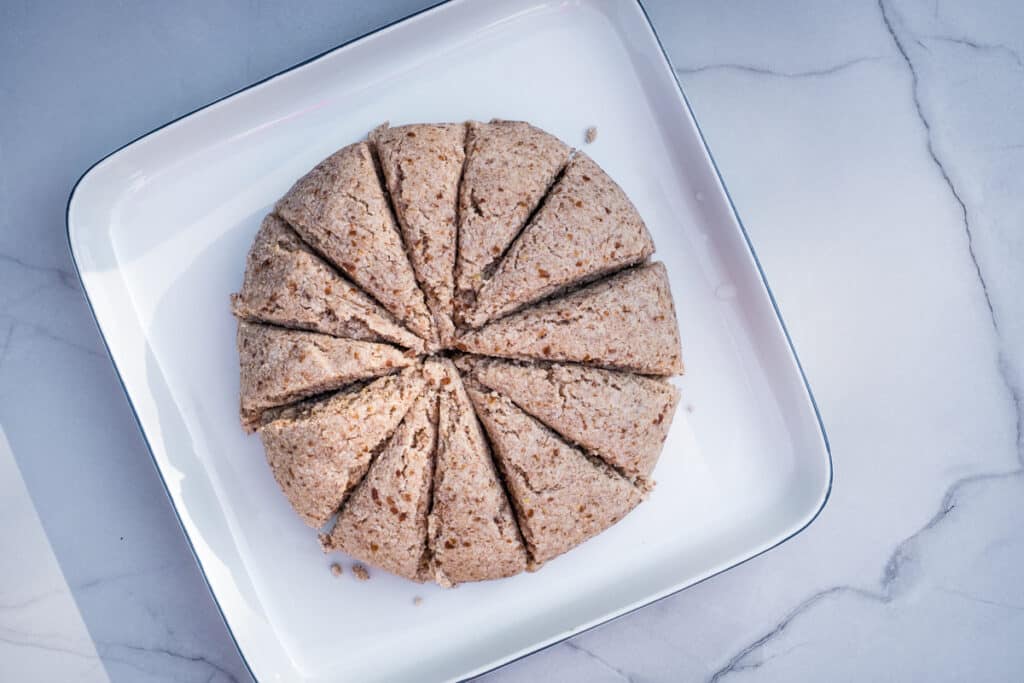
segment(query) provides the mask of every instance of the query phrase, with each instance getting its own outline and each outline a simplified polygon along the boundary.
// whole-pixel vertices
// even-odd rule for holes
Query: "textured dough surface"
[[[386,376],[356,390],[339,392],[328,398],[303,404],[278,412],[273,420],[262,425],[259,430],[268,461],[276,479],[295,510],[309,526],[320,527],[327,521],[366,472],[375,451],[386,442],[423,388],[424,382],[419,367],[404,369],[400,374]]]
[[[391,128],[384,124],[371,134],[414,271],[423,290],[442,344],[446,344],[453,336],[454,326],[452,319],[457,235],[457,208],[459,183],[463,169],[465,129],[464,124],[416,124]]]
[[[667,274],[663,264],[657,262],[626,271],[592,284],[564,297],[553,300],[493,322],[481,329],[462,335],[456,344],[459,349],[467,352],[508,358],[568,361],[646,374],[666,376],[682,373],[682,366],[678,330]]]
[[[354,557],[411,580],[423,581],[429,578],[429,559],[427,553],[427,521],[437,428],[437,391],[429,387],[414,403],[384,449],[372,464],[366,476],[344,507],[334,528],[324,544],[324,550],[340,549]]]
[[[269,408],[294,402],[318,394],[338,389],[353,382],[375,378],[414,364],[416,360],[391,345],[348,339],[342,339],[323,334],[239,321],[237,344],[240,359],[240,414],[243,425],[250,432],[258,428],[262,413]]]
[[[679,400],[679,390],[666,381],[627,373],[583,366],[557,363],[533,363],[466,357],[458,362],[480,384],[508,398],[520,408],[565,438],[599,457],[631,479],[648,479],[658,459]]]
[[[641,262],[654,252],[654,244],[644,222],[622,189],[595,163],[583,153],[579,153],[569,162],[564,174],[556,184],[531,222],[513,244],[492,277],[484,283],[477,295],[476,307],[465,319],[470,326],[478,327],[488,321],[566,289]]]
[[[424,339],[434,339],[434,332],[422,293],[419,288],[378,175],[368,143],[360,142],[343,148],[323,161],[299,180],[276,205],[276,213],[293,227],[300,236],[412,331]]]
[[[290,504],[307,525],[319,528],[323,550],[345,552],[355,560],[351,575],[369,578],[362,562],[414,581],[451,586],[530,572],[622,519],[653,489],[652,477],[680,395],[664,377],[683,371],[674,305],[664,264],[647,262],[655,248],[645,223],[621,187],[590,158],[529,123],[496,119],[489,122],[380,125],[365,140],[340,149],[299,178],[264,220],[247,256],[242,288],[232,298],[240,365],[239,410],[243,428],[258,431],[270,469]]]
[[[538,566],[603,531],[617,522],[641,502],[643,492],[602,462],[592,460],[515,406],[509,399],[470,384],[468,391],[493,445],[496,457],[514,501],[520,527],[534,564]]]
[[[507,577],[523,571],[527,564],[527,553],[522,543],[511,506],[501,485],[485,439],[461,380],[450,361],[443,361],[440,390],[438,440],[433,495],[433,506],[429,518],[428,542],[432,555],[435,580],[444,587],[466,582]]]
[[[231,298],[233,314],[240,319],[320,332],[339,337],[370,341],[389,341],[417,351],[423,348],[422,340],[398,324],[391,315],[341,276],[329,265],[312,251],[284,221],[272,214],[264,219],[248,254],[242,289]]]
[[[469,122],[467,132],[465,168],[459,194],[459,249],[456,273],[456,287],[468,301],[482,284],[484,275],[501,257],[543,198],[572,153],[572,149],[553,136],[525,122],[496,120],[489,123]]]

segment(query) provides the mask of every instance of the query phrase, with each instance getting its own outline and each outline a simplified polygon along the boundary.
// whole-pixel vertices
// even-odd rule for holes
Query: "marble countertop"
[[[646,0],[764,266],[813,388],[832,444],[836,482],[824,513],[805,533],[760,557],[682,593],[485,676],[492,681],[951,680],[998,681],[1024,679],[1024,286],[1024,4],[1007,0],[971,3],[930,0],[735,2]],[[250,2],[119,3],[108,0],[52,8],[32,2],[0,5],[0,300],[0,539],[0,680],[245,681],[246,672],[189,552],[89,313],[66,249],[64,206],[75,179],[97,158],[172,118],[425,5],[425,1],[268,3]]]

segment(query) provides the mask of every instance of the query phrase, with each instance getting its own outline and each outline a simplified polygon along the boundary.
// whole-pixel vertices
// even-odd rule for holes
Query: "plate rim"
[[[671,597],[746,563],[780,546],[803,532],[818,518],[830,499],[834,481],[834,466],[831,446],[818,404],[760,260],[704,134],[662,40],[642,0],[633,0],[647,25],[669,70],[727,202],[730,213],[734,219],[755,266],[798,372],[820,432],[826,458],[827,478],[820,504],[807,518],[801,526],[782,538],[746,558],[712,573],[692,583],[628,608],[622,612],[561,636],[554,640],[490,666],[470,672],[465,680],[499,669]],[[233,645],[247,672],[254,681],[259,681],[236,637],[178,510],[131,395],[125,384],[121,369],[113,355],[82,274],[72,235],[70,215],[72,203],[81,183],[99,165],[140,141],[180,121],[273,79],[296,70],[340,49],[456,1],[440,0],[421,9],[349,39],[279,71],[239,88],[176,117],[130,140],[94,162],[81,174],[72,187],[65,208],[65,235],[72,263],[90,313],[140,434],[180,530]]]

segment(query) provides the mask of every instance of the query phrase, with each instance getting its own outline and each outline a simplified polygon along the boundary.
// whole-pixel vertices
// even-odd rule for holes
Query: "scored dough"
[[[338,389],[353,382],[375,378],[414,364],[416,359],[389,345],[334,337],[323,334],[239,321],[237,343],[240,359],[240,416],[246,431],[252,432],[259,426],[262,413],[269,408],[294,402],[318,394]]]
[[[391,315],[341,276],[311,250],[287,224],[275,215],[267,215],[263,221],[247,257],[247,263],[241,291],[231,297],[233,314],[240,319],[320,332],[339,337],[370,341],[389,341],[416,351],[422,350],[424,341],[396,323]]]
[[[679,390],[666,381],[627,373],[577,365],[538,362],[530,363],[464,356],[456,363],[482,385],[510,399],[520,408],[571,442],[583,447],[632,479],[647,480],[657,461],[668,432],[679,397]]]
[[[334,528],[324,542],[325,551],[339,549],[354,557],[406,578],[421,582],[430,578],[427,550],[427,520],[437,427],[437,409],[438,395],[436,389],[428,388],[416,401],[343,509]]]
[[[496,120],[487,123],[468,123],[465,166],[459,194],[459,250],[456,271],[456,285],[461,299],[469,303],[492,265],[497,263],[543,198],[572,153],[572,149],[553,136],[525,122]]]
[[[301,237],[355,282],[413,332],[427,340],[434,340],[434,332],[421,290],[417,286],[415,277],[377,173],[369,145],[361,142],[343,148],[323,161],[299,180],[276,205],[275,212],[291,225]]]
[[[518,531],[511,506],[500,483],[483,434],[460,378],[450,360],[441,362],[438,442],[433,493],[433,504],[429,519],[428,541],[433,559],[434,577],[441,586],[452,586],[464,582],[507,577],[526,569],[527,555]]]
[[[495,119],[488,123],[381,125],[365,141],[341,148],[298,180],[265,218],[248,254],[242,288],[230,299],[238,325],[241,426],[258,432],[272,473],[293,509],[309,525],[319,529],[322,546],[407,579],[449,587],[531,571],[609,527],[629,513],[653,488],[651,476],[668,434],[680,393],[664,377],[683,371],[674,304],[664,264],[646,262],[655,248],[644,222],[623,190],[592,159],[526,122]],[[608,557],[620,557],[626,548],[609,546]]]
[[[457,210],[458,190],[464,159],[465,126],[461,124],[419,124],[390,128],[386,124],[374,130],[371,134],[409,256],[418,280],[423,290],[442,344],[447,344],[454,334],[453,313],[454,273],[457,240]]]
[[[678,330],[667,274],[663,264],[658,262],[625,271],[572,293],[493,322],[482,328],[463,335],[455,342],[458,349],[469,352],[509,358],[571,361],[646,374],[667,376],[682,372]]]
[[[654,252],[654,244],[641,217],[620,187],[596,163],[580,152],[569,162],[564,174],[554,187],[535,216],[515,241],[491,278],[484,283],[477,295],[476,307],[466,316],[466,323],[474,327],[573,286],[641,262]]]
[[[339,392],[328,398],[301,404],[278,412],[274,419],[258,428],[266,455],[275,477],[295,510],[309,526],[320,527],[328,520],[367,471],[374,452],[388,439],[425,385],[420,367],[409,367],[399,374],[382,377],[359,389]]]
[[[507,398],[468,382],[467,390],[493,445],[496,458],[508,484],[522,532],[535,567],[563,553],[613,525],[640,503],[643,497],[643,492],[602,462],[589,459],[583,452],[569,445],[536,420],[520,410]]]

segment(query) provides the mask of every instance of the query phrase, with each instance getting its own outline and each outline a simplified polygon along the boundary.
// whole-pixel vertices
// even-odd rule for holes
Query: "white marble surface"
[[[969,3],[933,0],[866,2],[648,2],[646,6],[664,40],[768,275],[821,408],[834,453],[835,483],[830,503],[809,530],[775,550],[683,593],[488,675],[491,680],[667,681],[672,680],[1019,680],[1024,678],[1024,303],[1024,4],[1010,1]],[[2,460],[4,551],[0,580],[0,680],[17,680],[220,681],[248,679],[177,526],[72,273],[64,236],[63,207],[74,180],[94,159],[179,114],[427,3],[310,3],[282,6],[195,0],[185,5],[93,3],[56,8],[28,2],[0,4],[0,423],[15,458]],[[34,517],[18,483],[15,461],[38,517]]]

